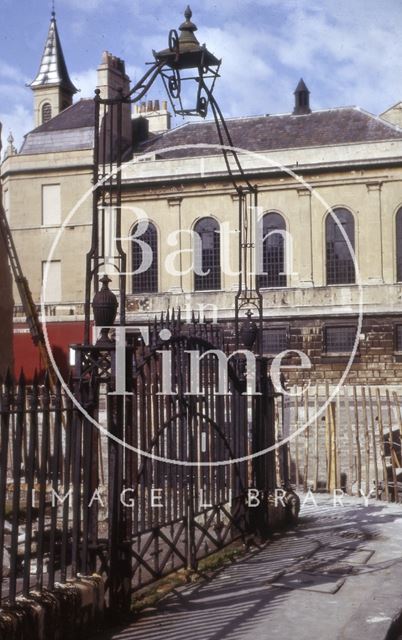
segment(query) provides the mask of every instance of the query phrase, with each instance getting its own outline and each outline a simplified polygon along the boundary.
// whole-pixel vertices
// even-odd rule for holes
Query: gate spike
[[[37,388],[38,386],[38,372],[36,368],[35,367],[32,383],[33,388]],[[46,371],[45,378],[45,386],[47,383],[48,371]]]
[[[60,390],[61,392],[62,385],[60,380],[58,376],[56,376],[56,380],[55,385],[56,393]]]
[[[50,389],[50,374],[48,368],[45,372],[44,380],[44,384],[45,388]],[[37,373],[35,369],[35,376],[33,377],[37,377]]]
[[[12,376],[10,368],[8,367],[6,372],[5,381],[4,380],[6,387],[12,387],[13,385],[13,376]]]
[[[26,381],[25,376],[23,369],[24,368],[21,368],[19,377],[18,381],[18,385],[25,385]]]
[[[67,381],[67,386],[71,389],[73,385],[73,375],[71,370],[70,369]]]

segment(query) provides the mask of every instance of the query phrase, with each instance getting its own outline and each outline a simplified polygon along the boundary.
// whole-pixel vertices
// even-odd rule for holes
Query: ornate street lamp
[[[168,47],[158,52],[153,51],[154,59],[147,71],[126,96],[122,91],[114,98],[103,99],[97,89],[95,99],[95,127],[93,217],[92,224],[92,244],[87,256],[85,306],[85,329],[84,344],[80,349],[89,356],[87,371],[94,363],[90,337],[91,296],[96,293],[92,303],[97,327],[101,316],[115,317],[119,306],[119,326],[125,326],[127,257],[121,244],[121,170],[125,151],[131,147],[123,130],[123,113],[147,93],[157,78],[161,77],[166,88],[174,113],[181,115],[206,117],[209,106],[212,111],[227,172],[238,197],[240,238],[239,247],[240,274],[238,291],[235,298],[235,323],[236,345],[252,347],[257,339],[256,351],[260,351],[260,340],[262,325],[262,299],[255,277],[251,274],[254,248],[253,211],[257,204],[257,188],[250,183],[242,168],[238,155],[234,147],[229,130],[213,93],[221,63],[205,46],[200,44],[195,35],[197,28],[192,21],[192,13],[189,5],[184,12],[185,20],[179,28],[180,36],[174,29],[169,32]],[[106,234],[107,212],[112,212],[115,242],[111,265],[118,278],[118,300],[108,288],[110,279],[101,279],[103,289],[99,289],[99,276],[105,273],[108,260],[103,243]],[[182,99],[182,86],[191,82],[196,84],[196,98],[193,107],[185,108]],[[110,349],[111,344],[104,330],[95,349]]]

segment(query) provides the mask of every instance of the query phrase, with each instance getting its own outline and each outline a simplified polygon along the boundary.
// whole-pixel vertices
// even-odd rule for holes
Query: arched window
[[[397,271],[397,281],[400,282],[402,281],[402,206],[398,211],[396,217],[396,249]]]
[[[342,208],[338,208],[333,210],[338,220],[338,221],[329,213],[326,219],[326,266],[327,284],[349,284],[355,282],[355,276],[354,257],[349,248],[340,227],[342,227],[349,240],[351,246],[354,251],[355,244],[354,218],[348,210]]]
[[[51,104],[47,102],[43,104],[42,109],[42,124],[48,122],[52,117],[52,111]]]
[[[220,230],[218,222],[210,217],[200,219],[195,225],[194,230],[200,237],[201,245],[201,256],[198,256],[201,267],[201,271],[206,275],[200,275],[195,273],[194,289],[197,291],[208,290],[216,290],[221,288],[220,242]]]
[[[287,279],[285,273],[285,240],[284,233],[286,230],[286,225],[285,221],[281,215],[275,212],[270,212],[263,215],[262,230],[263,234],[262,249],[262,274],[257,275],[257,283],[260,288],[275,287],[287,287]]]
[[[148,269],[139,273],[134,272],[140,268],[143,263],[143,249],[139,246],[138,242],[132,241],[132,293],[154,293],[158,291],[158,246],[157,231],[154,225],[148,221],[147,227],[143,234],[137,238],[147,244],[152,251],[152,262]],[[138,230],[138,222],[132,230],[132,235]]]

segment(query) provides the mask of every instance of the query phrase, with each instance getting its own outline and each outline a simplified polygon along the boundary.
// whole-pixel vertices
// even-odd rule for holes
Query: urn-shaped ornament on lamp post
[[[252,349],[255,343],[258,333],[258,328],[256,323],[251,319],[252,315],[252,311],[248,310],[246,315],[247,317],[242,323],[240,331],[240,337],[242,342],[246,349]]]
[[[100,280],[102,287],[95,295],[93,299],[92,305],[94,316],[96,326],[102,327],[100,336],[96,343],[96,346],[110,346],[113,341],[108,337],[109,329],[114,323],[117,314],[118,302],[116,296],[109,288],[110,278],[105,274]]]

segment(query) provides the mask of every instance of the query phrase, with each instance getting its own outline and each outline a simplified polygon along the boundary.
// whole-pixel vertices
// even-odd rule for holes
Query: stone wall
[[[358,318],[354,316],[333,316],[329,318],[291,318],[273,322],[264,321],[263,328],[282,327],[287,329],[287,349],[302,351],[308,356],[312,365],[311,369],[300,369],[300,358],[296,354],[283,360],[283,365],[295,367],[284,371],[285,377],[289,385],[304,384],[308,382],[335,385],[341,380],[349,361],[350,353],[332,354],[327,352],[325,341],[326,326],[358,326]],[[402,325],[402,314],[388,315],[368,315],[363,317],[357,352],[343,383],[353,385],[395,385],[402,384],[402,352],[398,351],[397,336],[397,327]],[[234,322],[222,322],[221,327],[227,341],[234,347]],[[272,363],[274,355],[266,353]]]

